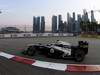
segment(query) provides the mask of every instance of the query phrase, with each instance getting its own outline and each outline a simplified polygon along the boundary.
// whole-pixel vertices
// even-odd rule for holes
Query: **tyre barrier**
[[[57,70],[61,71],[70,72],[100,72],[100,65],[90,65],[76,64],[67,64],[57,63],[49,62],[41,61],[33,59],[30,59],[18,56],[10,54],[4,52],[0,52],[0,56],[4,57],[11,60],[22,63],[27,64],[34,66],[45,68]]]

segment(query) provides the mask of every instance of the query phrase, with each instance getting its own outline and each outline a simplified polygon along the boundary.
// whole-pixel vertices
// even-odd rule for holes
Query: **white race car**
[[[49,57],[56,58],[65,58],[63,59],[68,58],[74,58],[76,62],[77,60],[79,62],[83,60],[85,56],[88,52],[88,42],[84,41],[80,41],[78,42],[78,46],[74,46],[67,42],[57,40],[57,42],[56,43],[46,44],[47,45],[43,44],[39,43],[40,44],[32,44],[28,45],[27,49],[24,51],[23,50],[23,54],[32,56],[35,55],[36,52],[38,52],[43,54]]]

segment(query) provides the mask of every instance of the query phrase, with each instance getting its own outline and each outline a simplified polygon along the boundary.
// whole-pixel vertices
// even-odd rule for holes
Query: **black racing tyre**
[[[80,62],[83,61],[83,60],[85,56],[85,54],[83,50],[76,50],[75,53],[74,58],[76,62]]]
[[[36,52],[35,48],[31,46],[27,48],[27,55],[32,56],[34,56]]]

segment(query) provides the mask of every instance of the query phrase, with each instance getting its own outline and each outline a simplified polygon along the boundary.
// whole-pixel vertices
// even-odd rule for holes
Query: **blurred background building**
[[[4,33],[2,34],[7,33],[21,33],[23,31],[19,31],[21,30],[15,27],[3,27],[5,28],[1,28],[0,33]]]

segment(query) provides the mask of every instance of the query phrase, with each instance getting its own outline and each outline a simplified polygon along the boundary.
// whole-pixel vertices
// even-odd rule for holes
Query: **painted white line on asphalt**
[[[0,56],[2,56],[9,59],[15,57],[14,55],[9,54],[2,52],[0,52]]]
[[[40,67],[52,69],[64,71],[67,69],[67,65],[66,64],[56,63],[48,62],[40,61],[36,60],[36,62],[32,64],[32,65]]]

